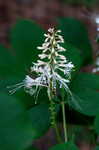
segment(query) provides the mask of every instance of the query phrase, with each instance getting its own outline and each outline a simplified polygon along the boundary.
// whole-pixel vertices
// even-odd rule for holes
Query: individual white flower
[[[57,35],[57,33],[61,33],[61,30],[57,30],[56,33]]]
[[[39,54],[41,55],[37,55],[41,58],[39,59],[43,59],[49,56],[45,54]]]
[[[35,80],[31,78],[31,77],[27,75],[24,81],[24,86],[27,88],[31,88],[33,85],[35,81]]]
[[[57,56],[62,60],[66,60],[66,57],[62,55],[58,54]]]
[[[42,44],[41,48],[40,46],[36,47],[40,50],[47,49],[47,48],[49,44],[49,42],[45,42],[47,43]]]
[[[57,45],[58,52],[62,52],[66,51],[66,49],[62,47],[58,44]]]
[[[53,33],[54,32],[54,28],[50,28],[49,27],[48,32]]]

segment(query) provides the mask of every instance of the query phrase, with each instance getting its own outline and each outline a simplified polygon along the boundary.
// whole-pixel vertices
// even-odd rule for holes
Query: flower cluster
[[[59,30],[56,31],[54,28],[51,28],[49,29],[47,34],[44,34],[45,38],[45,40],[42,46],[37,47],[37,49],[42,51],[41,54],[38,55],[39,59],[36,63],[32,63],[32,65],[30,69],[31,70],[31,74],[34,75],[34,73],[36,73],[36,77],[27,75],[26,76],[22,83],[16,84],[14,89],[13,89],[9,92],[13,93],[18,89],[22,87],[24,87],[25,91],[29,93],[31,95],[35,95],[33,94],[40,90],[41,87],[44,87],[49,88],[50,84],[52,89],[52,90],[56,90],[57,86],[57,82],[60,88],[63,87],[67,92],[69,88],[67,84],[69,83],[71,75],[71,72],[74,67],[75,66],[71,63],[73,62],[68,62],[68,61],[64,55],[61,53],[67,51],[61,45],[61,43],[64,43],[64,40],[62,36],[60,35],[61,31]],[[61,72],[62,73],[66,76],[65,77],[61,76]]]

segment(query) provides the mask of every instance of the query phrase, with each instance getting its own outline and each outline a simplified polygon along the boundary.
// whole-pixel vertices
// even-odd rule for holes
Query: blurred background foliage
[[[90,7],[91,7],[95,6],[99,4],[99,1],[97,0],[65,0],[63,1],[69,4],[78,5],[84,5]]]
[[[0,43],[1,41],[0,48],[0,113],[2,118],[3,118],[0,122],[0,148],[3,150],[30,150],[32,149],[37,150],[33,147],[31,147],[32,143],[34,144],[37,139],[45,135],[48,131],[50,126],[50,122],[49,105],[48,98],[46,93],[46,89],[43,89],[38,97],[38,104],[36,105],[34,104],[35,98],[25,93],[23,89],[19,90],[14,95],[9,95],[8,91],[7,86],[11,86],[22,81],[25,77],[25,75],[30,73],[29,67],[31,66],[32,62],[35,62],[38,58],[39,51],[35,48],[40,45],[44,41],[43,35],[48,27],[53,26],[57,28],[62,30],[62,34],[65,40],[65,44],[63,46],[68,50],[63,54],[69,59],[67,60],[72,61],[75,66],[75,70],[72,74],[72,78],[71,83],[69,86],[73,94],[73,99],[66,100],[68,99],[65,96],[66,104],[66,116],[68,113],[67,120],[68,125],[74,125],[72,132],[68,129],[70,137],[74,142],[79,139],[79,135],[84,132],[82,128],[85,127],[89,130],[88,134],[83,136],[87,142],[87,135],[90,137],[89,141],[94,144],[98,144],[98,140],[96,140],[99,134],[99,74],[92,74],[88,67],[93,65],[95,52],[97,47],[96,42],[94,46],[96,31],[94,19],[92,19],[93,11],[90,13],[86,7],[88,6],[92,7],[99,2],[94,0],[87,1],[74,0],[67,0],[65,6],[62,2],[56,1],[51,2],[33,1],[32,0],[26,1],[27,0],[21,1],[13,1],[9,0],[9,3],[0,2],[0,8],[1,13],[0,24]],[[52,149],[59,150],[65,147],[72,149],[79,149],[72,143],[67,143],[67,145],[63,144],[63,145],[53,147]],[[57,119],[60,125],[61,123],[61,111],[57,103],[57,113],[59,116]],[[71,4],[75,4],[74,6],[66,5],[67,3]],[[84,8],[80,6],[84,4]],[[97,146],[96,150],[99,148]]]

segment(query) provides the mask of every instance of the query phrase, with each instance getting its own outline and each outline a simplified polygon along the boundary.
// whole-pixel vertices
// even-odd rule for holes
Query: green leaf
[[[95,116],[98,112],[99,114],[99,92],[97,92],[93,90],[86,88],[79,87],[79,89],[77,88],[72,88],[72,98],[69,102],[70,106],[71,106],[76,110],[82,113],[83,114],[90,116]]]
[[[97,115],[96,116],[94,123],[94,127],[97,134],[99,135],[99,114]]]
[[[78,49],[73,46],[73,45],[67,42],[66,41],[64,45],[63,45],[66,50],[67,51],[63,54],[66,56],[67,60],[72,62],[74,64],[75,68],[74,69],[74,73],[73,74],[77,73],[80,69],[82,65],[82,58]]]
[[[6,48],[2,45],[0,45],[0,77],[2,78],[10,75],[15,71],[14,68],[14,60],[9,49]]]
[[[24,75],[27,73],[29,73],[29,68],[33,60],[33,62],[37,60],[38,53],[41,52],[37,50],[37,46],[39,46],[42,42],[44,38],[43,37],[44,32],[42,28],[38,25],[32,21],[26,20],[19,20],[13,27],[11,31],[11,46],[10,50],[5,48],[4,46],[0,45],[0,77],[5,78],[3,77],[7,77],[11,75]]]
[[[87,73],[84,73],[82,72],[78,74],[75,78],[71,84],[71,86],[74,90],[75,88],[79,90],[80,87],[94,89],[95,90],[99,90],[99,75],[95,74]]]
[[[84,63],[90,63],[88,62],[92,61],[92,49],[88,36],[88,32],[84,24],[78,20],[74,18],[68,17],[70,18],[59,18],[58,21],[58,28],[62,30],[62,33],[64,37],[65,41],[70,43],[80,50],[82,58],[84,59]]]
[[[26,149],[24,150],[39,150],[33,146],[32,146]]]
[[[40,137],[46,133],[49,128],[50,122],[50,116],[49,109],[48,105],[44,105],[44,104],[36,106],[26,112],[24,112],[24,110],[21,106],[16,99],[10,96],[0,93],[0,112],[2,119],[0,123],[0,148],[3,150],[7,150],[12,149],[17,150],[22,149],[22,150],[26,148],[30,145],[31,145],[32,141]]]
[[[0,110],[1,118],[2,118],[0,122],[0,149],[5,150],[20,150],[18,149],[23,150],[30,145],[31,145],[33,137],[33,131],[32,124],[27,113],[25,113],[23,108],[21,106],[16,99],[3,93],[0,93]]]
[[[38,105],[29,110],[28,113],[30,117],[31,121],[32,119],[32,124],[34,132],[33,140],[34,139],[36,139],[40,137],[46,133],[49,128],[50,122],[50,116],[49,109],[48,105],[44,104],[40,104],[42,105]]]
[[[89,116],[93,116],[97,114],[98,111],[99,113],[99,92],[95,91],[99,89],[99,76],[94,74],[86,73],[79,73],[72,82],[71,85],[71,90],[73,94],[73,97],[71,101],[70,100],[70,105],[75,109],[84,114]]]
[[[60,144],[56,145],[49,149],[50,150],[78,150],[78,147],[77,149],[76,145],[71,142],[66,142],[68,143]]]
[[[32,21],[28,20],[19,20],[13,27],[11,31],[11,37],[12,49],[14,50],[16,57],[16,61],[18,62],[20,70],[22,71],[23,70],[28,71],[29,68],[32,63],[32,60],[33,62],[37,60],[37,58],[39,51],[37,50],[37,46],[39,46],[42,42],[44,38],[43,37],[44,32],[42,28],[38,25]]]

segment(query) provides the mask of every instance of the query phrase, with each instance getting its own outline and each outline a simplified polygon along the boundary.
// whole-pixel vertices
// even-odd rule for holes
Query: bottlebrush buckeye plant
[[[82,127],[86,125],[92,136],[88,132],[88,136],[95,141],[95,137],[99,134],[99,121],[98,117],[99,111],[99,91],[98,93],[99,85],[99,76],[95,74],[91,73],[86,73],[81,71],[81,67],[87,65],[91,62],[92,64],[92,48],[89,40],[87,31],[85,26],[79,21],[73,18],[59,18],[58,21],[58,26],[54,28],[50,28],[47,33],[39,26],[32,21],[26,20],[21,20],[16,23],[12,29],[10,37],[11,43],[10,50],[6,49],[3,45],[0,45],[0,112],[2,119],[0,122],[0,149],[5,150],[13,149],[16,150],[22,149],[20,150],[37,149],[31,145],[35,143],[35,140],[41,137],[47,132],[49,128],[54,128],[56,132],[57,142],[59,144],[49,149],[53,150],[72,149],[78,150],[77,146],[75,144],[75,139],[78,135],[78,133]],[[63,128],[59,129],[61,124],[63,124]],[[57,28],[62,30],[57,30]]]

